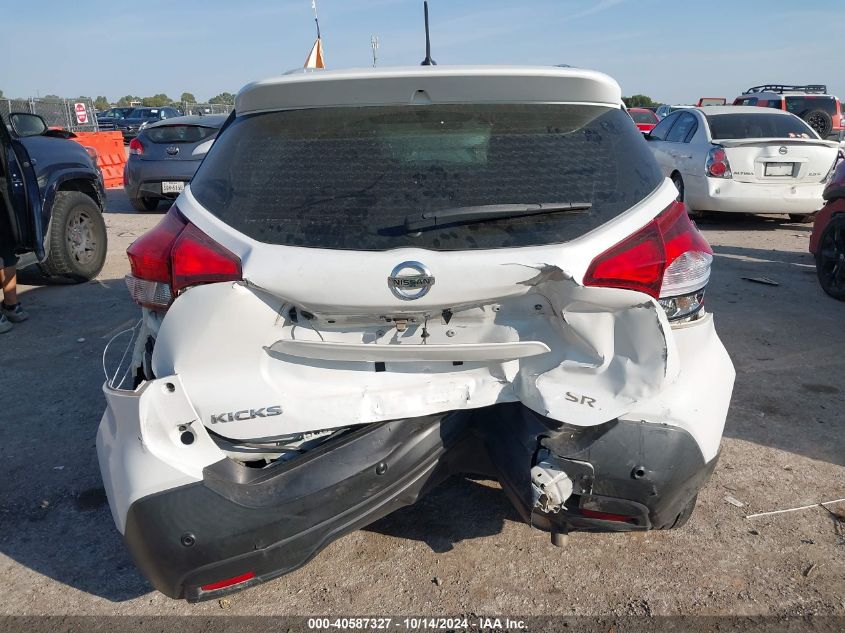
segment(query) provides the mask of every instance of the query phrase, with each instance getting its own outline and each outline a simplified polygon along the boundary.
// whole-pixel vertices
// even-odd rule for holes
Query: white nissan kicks
[[[571,530],[642,530],[678,527],[691,515],[698,491],[715,467],[735,372],[703,303],[713,255],[623,107],[619,86],[606,75],[567,67],[418,67],[296,73],[248,85],[192,182],[159,225],[131,244],[128,286],[144,317],[134,359],[135,390],[105,384],[107,407],[96,438],[100,465],[114,520],[138,565],[157,589],[172,597],[202,601],[267,580],[301,566],[332,540],[415,500],[452,473],[475,473],[498,479],[526,521],[555,535]]]

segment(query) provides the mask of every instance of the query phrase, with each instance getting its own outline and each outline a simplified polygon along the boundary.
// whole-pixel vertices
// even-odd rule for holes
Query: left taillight
[[[674,202],[637,232],[593,259],[584,278],[584,286],[613,287],[643,292],[658,300],[670,321],[685,320],[698,313],[703,306],[704,289],[709,280],[712,261],[712,248],[690,219],[684,203]]]
[[[131,155],[144,155],[144,146],[138,138],[133,138],[130,142],[129,147],[129,151]]]
[[[127,286],[133,299],[139,305],[160,311],[166,310],[179,292],[193,285],[226,281],[242,280],[241,263],[239,258],[186,220],[174,204],[160,223],[131,244],[127,251],[132,273],[126,277]]]

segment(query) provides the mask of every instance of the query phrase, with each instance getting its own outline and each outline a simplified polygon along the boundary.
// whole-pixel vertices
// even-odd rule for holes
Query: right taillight
[[[709,280],[712,261],[712,249],[689,217],[685,205],[680,202],[674,202],[636,233],[594,258],[584,277],[584,286],[615,287],[643,292],[658,300],[671,321],[688,319],[700,311],[703,306],[704,289]]]
[[[144,147],[142,143],[137,138],[133,138],[130,142],[129,147],[129,151],[131,155],[144,155]]]
[[[708,154],[705,165],[705,169],[707,176],[715,178],[732,178],[731,168],[724,147],[718,145],[711,148]]]
[[[182,290],[193,285],[226,281],[236,281],[242,279],[240,259],[185,219],[174,204],[160,223],[131,244],[127,251],[132,275],[127,275],[126,282],[133,299],[140,305],[155,310],[166,310],[176,295]]]

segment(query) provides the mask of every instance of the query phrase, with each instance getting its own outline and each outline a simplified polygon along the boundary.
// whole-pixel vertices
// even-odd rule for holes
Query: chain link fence
[[[99,131],[93,102],[89,99],[65,99],[57,100],[35,99],[0,99],[0,115],[4,120],[8,120],[8,114],[15,112],[23,112],[41,115],[49,127],[59,127],[74,132],[94,132]]]
[[[4,99],[0,98],[0,118],[8,122],[8,114],[15,112],[26,112],[40,115],[50,127],[59,127],[74,132],[94,132],[99,131],[95,110],[92,100],[88,99]],[[228,114],[234,109],[234,105],[203,103],[190,103],[184,102],[173,106],[180,108],[185,115],[199,115]]]
[[[193,103],[183,102],[180,106],[185,115],[200,115],[223,114],[228,114],[234,109],[234,105],[202,103]]]

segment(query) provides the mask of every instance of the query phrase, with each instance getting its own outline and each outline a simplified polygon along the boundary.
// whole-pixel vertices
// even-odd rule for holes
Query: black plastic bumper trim
[[[588,430],[551,421],[515,403],[474,410],[372,424],[330,441],[299,458],[263,469],[251,469],[227,459],[205,468],[203,481],[139,499],[129,508],[124,539],[139,568],[158,590],[171,597],[197,601],[217,597],[289,572],[301,566],[336,538],[365,526],[399,508],[411,504],[453,473],[474,473],[498,479],[522,517],[536,526],[553,532],[572,530],[628,530],[670,526],[706,481],[716,462],[705,463],[693,438],[681,429],[645,423],[613,421]],[[595,475],[590,492],[570,501],[580,505],[547,516],[534,512],[529,471],[539,449],[551,450],[556,456],[591,462]],[[632,516],[627,523],[580,516],[580,507]],[[252,572],[256,577],[228,588],[202,592],[201,586]],[[631,478],[633,466],[646,470],[642,477]]]

